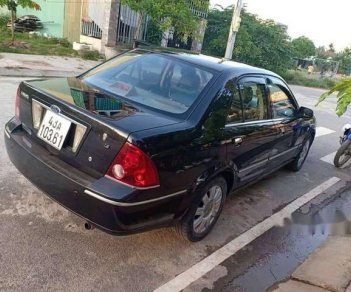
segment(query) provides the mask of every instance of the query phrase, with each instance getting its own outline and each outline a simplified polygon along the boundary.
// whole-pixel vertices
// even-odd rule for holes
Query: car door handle
[[[242,137],[236,137],[236,139],[235,137],[233,141],[234,145],[235,146],[240,146],[241,145],[243,141]]]

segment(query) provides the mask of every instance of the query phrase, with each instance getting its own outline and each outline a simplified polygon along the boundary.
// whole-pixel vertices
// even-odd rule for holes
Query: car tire
[[[290,170],[295,172],[299,171],[302,167],[306,159],[313,141],[312,137],[308,136],[305,140],[301,149],[298,154],[294,159],[294,160],[289,163],[286,167]]]
[[[350,153],[351,146],[351,142],[348,138],[346,141],[344,141],[338,150],[334,158],[334,165],[337,167],[342,167],[351,157],[351,151]],[[339,159],[342,158],[344,159]]]
[[[223,207],[227,192],[227,185],[226,181],[223,177],[219,176],[210,181],[208,184],[199,190],[185,216],[177,223],[176,228],[177,233],[183,238],[193,242],[202,240],[211,230],[217,221],[223,208]]]

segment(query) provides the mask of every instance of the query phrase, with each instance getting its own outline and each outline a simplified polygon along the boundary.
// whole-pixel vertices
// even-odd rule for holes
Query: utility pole
[[[240,25],[241,18],[240,17],[241,11],[243,7],[243,0],[237,0],[237,3],[233,10],[233,14],[229,33],[225,56],[224,58],[229,60],[232,59],[232,56],[235,43],[236,35],[239,29]]]

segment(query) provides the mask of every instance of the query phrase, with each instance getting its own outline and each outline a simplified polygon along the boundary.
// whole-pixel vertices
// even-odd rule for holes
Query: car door
[[[302,139],[299,139],[299,122],[296,113],[297,113],[298,105],[292,94],[283,81],[277,78],[271,78],[267,79],[267,86],[272,118],[278,134],[275,145],[273,147],[270,159],[270,165],[274,167],[278,167],[295,157],[302,142]]]
[[[227,159],[230,160],[237,173],[237,186],[243,185],[264,173],[266,169],[276,135],[276,130],[273,122],[269,115],[268,100],[265,82],[265,78],[255,77],[246,77],[241,79],[235,86],[232,95],[232,101],[229,113],[227,117],[227,123],[224,130],[227,141]]]

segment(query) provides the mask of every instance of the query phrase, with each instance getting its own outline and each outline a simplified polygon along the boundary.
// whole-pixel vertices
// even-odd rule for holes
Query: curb
[[[48,78],[69,77],[73,77],[81,74],[86,70],[82,71],[68,71],[46,70],[42,70],[20,69],[1,69],[0,67],[0,76],[3,77],[27,77],[44,78]]]

